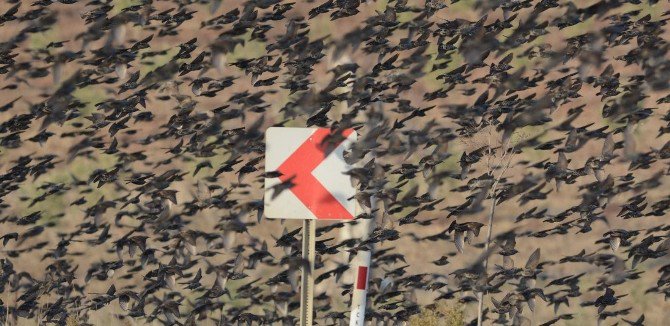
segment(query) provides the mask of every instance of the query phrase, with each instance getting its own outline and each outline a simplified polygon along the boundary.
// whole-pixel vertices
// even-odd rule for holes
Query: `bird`
[[[511,1],[392,1],[324,0],[303,2],[280,0],[219,1],[106,1],[40,0],[29,3],[10,0],[0,6],[0,76],[0,320],[13,325],[37,320],[46,324],[100,324],[99,315],[122,323],[180,325],[219,324],[296,324],[299,319],[301,269],[315,275],[314,317],[317,324],[338,325],[349,322],[351,297],[356,290],[356,256],[371,251],[365,320],[371,324],[420,324],[426,316],[461,318],[456,324],[553,325],[579,318],[582,323],[656,324],[670,294],[670,269],[666,262],[670,242],[666,217],[670,204],[666,183],[670,153],[670,91],[667,32],[670,6],[663,2],[515,0]],[[265,161],[270,146],[265,137],[269,127],[327,129],[329,135],[321,146],[349,171],[332,177],[354,187],[355,193],[336,194],[337,200],[355,203],[359,209],[349,221],[317,221],[314,269],[303,257],[299,221],[266,218],[266,203],[291,197],[301,177],[283,174]],[[342,154],[334,148],[349,128],[357,131],[358,139]],[[642,297],[655,305],[631,305],[631,293]],[[442,303],[455,306],[447,317]]]

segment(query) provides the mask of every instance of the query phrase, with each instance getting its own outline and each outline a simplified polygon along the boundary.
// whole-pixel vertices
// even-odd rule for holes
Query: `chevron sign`
[[[353,197],[356,191],[349,176],[343,174],[351,168],[343,158],[344,151],[356,141],[357,133],[352,129],[347,129],[338,134],[326,128],[294,128],[272,127],[266,131],[266,144],[265,215],[270,218],[352,220],[357,213],[357,202]]]

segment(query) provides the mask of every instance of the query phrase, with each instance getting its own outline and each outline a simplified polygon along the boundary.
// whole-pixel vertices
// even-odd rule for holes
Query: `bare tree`
[[[509,168],[514,157],[515,148],[513,145],[510,148],[511,138],[503,137],[503,143],[499,148],[500,150],[498,155],[492,144],[493,133],[489,132],[487,155],[487,163],[488,175],[491,179],[491,185],[486,194],[485,198],[491,196],[491,201],[487,218],[487,235],[486,237],[484,251],[488,252],[491,244],[496,207],[498,203],[496,192],[501,181]],[[481,326],[483,321],[483,303],[485,292],[485,288],[477,293],[478,302],[477,317],[477,325]],[[488,263],[490,255],[486,255],[484,261],[484,279],[488,278]]]

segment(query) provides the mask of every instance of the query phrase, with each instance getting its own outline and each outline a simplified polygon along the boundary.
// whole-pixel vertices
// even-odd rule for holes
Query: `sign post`
[[[332,220],[353,220],[360,209],[354,197],[356,189],[352,184],[350,177],[344,174],[352,168],[344,161],[344,153],[356,139],[358,134],[352,129],[336,131],[326,128],[286,128],[272,127],[266,131],[266,175],[273,176],[265,178],[265,190],[264,213],[269,218],[303,219],[302,262],[300,325],[309,326],[313,325],[313,316],[315,241],[316,219]]]
[[[315,234],[316,224],[315,220],[307,220],[303,220],[302,259],[306,260],[307,264],[303,262],[302,267],[301,293],[300,320],[300,326],[313,325],[313,308],[314,286],[314,278],[313,274],[315,257]]]

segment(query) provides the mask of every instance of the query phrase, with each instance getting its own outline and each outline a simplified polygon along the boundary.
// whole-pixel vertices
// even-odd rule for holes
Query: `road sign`
[[[265,215],[270,218],[350,220],[356,216],[358,204],[354,198],[356,191],[349,176],[344,173],[352,168],[344,161],[344,152],[356,141],[357,133],[352,129],[347,129],[338,134],[327,128],[294,128],[272,127],[266,131],[266,172],[279,172],[281,176],[265,179]]]
[[[356,139],[356,132],[351,128],[337,133],[326,128],[283,128],[273,127],[266,130],[266,175],[271,176],[265,178],[265,215],[270,218],[303,219],[302,257],[309,263],[302,265],[300,326],[311,326],[313,322],[313,299],[314,279],[313,274],[315,255],[315,231],[317,219],[351,220],[356,216],[358,205],[354,197],[356,190],[346,172],[352,168],[344,161],[344,153]]]

